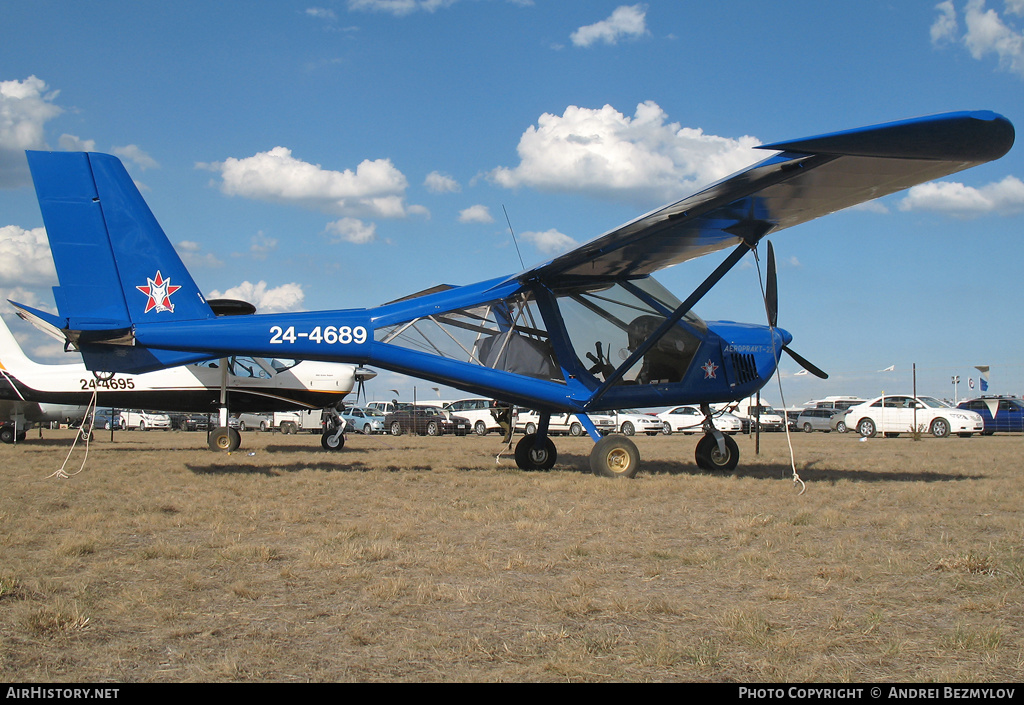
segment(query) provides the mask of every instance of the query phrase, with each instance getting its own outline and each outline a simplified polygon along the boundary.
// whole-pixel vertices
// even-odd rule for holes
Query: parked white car
[[[548,433],[552,435],[565,434],[576,436],[586,435],[586,431],[576,415],[564,414],[552,414],[549,423]],[[540,416],[538,412],[531,410],[520,409],[515,420],[515,429],[530,434],[535,433],[540,423]],[[607,413],[602,412],[587,415],[601,434],[613,433],[617,429],[615,418]]]
[[[944,438],[955,432],[963,438],[984,431],[983,418],[975,412],[952,407],[933,397],[904,395],[885,395],[847,410],[844,422],[849,429],[854,429],[865,437],[872,437],[881,432],[887,437],[914,432],[915,428],[922,433],[931,433],[934,437]]]
[[[656,435],[662,431],[663,422],[657,416],[643,413],[636,409],[625,409],[613,412],[617,430],[623,434],[629,436],[636,434]]]
[[[698,406],[684,405],[660,413],[657,418],[662,422],[662,433],[668,434],[679,432],[686,434],[703,433],[704,414]],[[723,433],[731,434],[742,432],[742,421],[733,414],[726,412],[713,412],[713,422],[716,429]]]
[[[121,427],[130,430],[149,430],[153,429],[168,430],[171,428],[171,420],[168,414],[163,413],[139,410],[127,410],[120,412]]]
[[[492,431],[501,431],[501,427],[491,414],[492,400],[485,398],[470,398],[445,403],[442,410],[449,416],[453,414],[469,420],[471,429],[478,435],[484,435]]]

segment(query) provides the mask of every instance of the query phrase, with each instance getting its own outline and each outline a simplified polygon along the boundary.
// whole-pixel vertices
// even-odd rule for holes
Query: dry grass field
[[[784,435],[762,437],[759,457],[752,438],[740,438],[741,468],[726,477],[700,472],[692,461],[695,436],[637,438],[645,470],[633,481],[604,480],[585,473],[588,439],[558,439],[559,464],[549,473],[520,473],[508,456],[495,464],[498,438],[351,437],[342,453],[322,452],[318,437],[244,433],[242,450],[226,456],[205,451],[205,434],[169,432],[98,434],[82,472],[66,480],[49,476],[60,467],[71,443],[69,432],[51,432],[0,451],[0,680],[27,682],[275,681],[1020,681],[1024,675],[1023,437],[858,440],[854,435],[794,434],[796,461],[807,492],[794,487]],[[67,469],[77,471],[83,454],[77,449]]]

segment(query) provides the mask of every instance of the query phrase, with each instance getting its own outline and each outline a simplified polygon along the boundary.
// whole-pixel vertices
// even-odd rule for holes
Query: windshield
[[[922,396],[917,398],[926,406],[932,408],[950,408],[949,405],[933,397]]]
[[[681,303],[652,278],[632,281],[566,286],[554,290],[565,327],[577,357],[584,368],[600,380],[607,380],[620,365],[651,337]],[[620,384],[674,383],[681,381],[694,357],[707,324],[690,311],[680,323],[670,328],[631,368],[617,379]]]

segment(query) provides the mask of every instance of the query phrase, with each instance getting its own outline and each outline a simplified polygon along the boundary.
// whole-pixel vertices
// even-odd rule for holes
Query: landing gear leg
[[[701,470],[730,472],[736,468],[739,458],[739,449],[735,441],[729,436],[725,435],[715,428],[709,405],[705,403],[701,405],[701,409],[705,416],[703,427],[705,434],[697,444],[695,455],[696,463]]]
[[[551,470],[557,459],[557,451],[554,444],[547,435],[550,419],[550,413],[541,413],[539,426],[536,433],[525,435],[517,444],[515,450],[515,457],[517,465],[520,469],[528,471]]]
[[[220,399],[218,413],[218,426],[211,431],[208,436],[208,446],[211,451],[232,452],[238,449],[241,443],[241,436],[237,430],[230,428],[228,419],[229,413],[227,398],[228,359],[220,359],[221,378],[220,389]]]
[[[321,444],[324,449],[334,451],[340,450],[344,447],[346,440],[345,432],[346,423],[334,407],[330,407],[324,410],[328,417],[321,440]]]

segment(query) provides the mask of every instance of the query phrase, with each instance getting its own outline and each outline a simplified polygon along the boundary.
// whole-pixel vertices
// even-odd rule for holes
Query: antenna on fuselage
[[[506,209],[505,208],[504,204],[502,204],[503,212],[505,215],[508,226],[520,260],[522,268],[525,270],[525,264],[522,257],[519,249],[517,240],[513,229]]]

